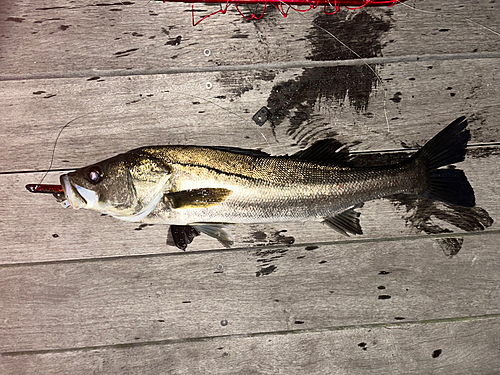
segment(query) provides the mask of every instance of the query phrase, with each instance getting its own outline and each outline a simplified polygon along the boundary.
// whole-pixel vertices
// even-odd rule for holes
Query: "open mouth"
[[[84,195],[80,194],[80,190],[84,190],[89,191],[80,187],[76,185],[73,187],[69,180],[69,176],[67,174],[60,176],[60,181],[63,188],[66,199],[66,201],[72,208],[77,209],[84,208],[88,208],[89,202]]]

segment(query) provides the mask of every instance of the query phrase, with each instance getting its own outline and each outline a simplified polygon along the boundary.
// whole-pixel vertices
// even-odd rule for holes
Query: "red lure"
[[[59,194],[64,193],[63,189],[61,185],[38,184],[37,184],[29,184],[25,186],[27,190],[33,193],[46,193]]]
[[[361,8],[367,6],[391,6],[406,0],[283,0],[228,0],[224,1],[218,0],[163,0],[163,2],[180,2],[193,3],[192,8],[192,19],[194,27],[207,18],[218,13],[226,14],[230,4],[234,4],[241,16],[248,20],[253,20],[262,19],[268,4],[272,4],[279,10],[283,17],[287,17],[288,10],[291,9],[301,12],[305,12],[320,6],[324,6],[324,12],[329,15],[334,14],[340,10],[339,6],[344,6],[352,10]],[[206,16],[195,22],[194,15],[194,3],[201,3],[220,4],[220,9]],[[250,16],[244,15],[237,6],[242,4],[263,4],[262,14],[257,15],[252,13]],[[309,8],[301,9],[295,8],[294,6],[305,6]],[[327,10],[328,6],[333,10]]]

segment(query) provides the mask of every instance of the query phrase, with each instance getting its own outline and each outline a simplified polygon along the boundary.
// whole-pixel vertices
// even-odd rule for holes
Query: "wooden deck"
[[[214,15],[193,28],[189,5],[153,1],[115,2],[54,0],[49,2],[7,0],[0,3],[0,192],[0,375],[43,374],[500,374],[500,43],[500,4],[494,1],[414,0],[389,8],[350,10],[327,16],[320,9],[301,14],[291,11],[286,19],[270,8],[262,20],[245,22],[232,6],[226,15]],[[59,174],[137,147],[155,144],[220,145],[260,149],[273,154],[291,153],[322,138],[334,138],[350,147],[362,163],[391,163],[422,144],[460,115],[468,116],[472,137],[466,161],[461,164],[475,190],[477,206],[468,210],[412,197],[396,197],[367,203],[360,211],[364,235],[345,238],[317,223],[253,225],[231,229],[236,244],[229,250],[207,236],[198,236],[185,253],[167,244],[167,226],[139,226],[89,212],[61,208],[51,196],[28,194],[23,185],[38,182],[50,165],[55,140],[62,129],[46,183],[57,183]],[[261,127],[251,118],[263,107],[269,108],[268,119]],[[218,9],[198,3],[195,18]]]

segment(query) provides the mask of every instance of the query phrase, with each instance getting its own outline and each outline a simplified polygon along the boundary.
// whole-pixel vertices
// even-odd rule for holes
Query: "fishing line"
[[[69,125],[77,120],[89,115],[97,113],[98,112],[91,112],[79,116],[74,118],[65,124],[59,131],[56,137],[53,148],[51,153],[51,157],[49,167],[45,173],[40,180],[39,185],[41,185],[48,174],[52,169],[55,157],[55,153],[58,141],[62,133]],[[238,117],[245,121],[249,120],[242,116],[214,102],[209,99],[192,94],[189,94],[168,90],[163,91],[166,92],[183,95],[205,101],[221,109],[226,111],[231,114]],[[267,139],[263,133],[259,131],[260,134],[263,138],[269,147],[271,147]]]
[[[500,36],[500,33],[490,28],[475,21],[467,18],[464,18],[464,20],[465,20],[476,25],[480,26],[480,27],[485,29],[489,31],[498,36]]]
[[[351,52],[355,56],[364,63],[364,65],[370,69],[376,77],[383,89],[384,96],[383,100],[383,104],[384,116],[386,121],[387,127],[387,132],[390,133],[390,127],[388,115],[387,110],[387,92],[388,90],[381,77],[367,62],[363,57],[341,40],[331,32],[323,27],[313,22],[313,26],[317,27],[317,28],[322,30],[329,35],[336,41]],[[294,9],[292,6],[283,1],[280,2],[286,5],[290,8]],[[298,12],[298,14],[305,18],[304,12]],[[334,7],[329,1],[330,6]]]
[[[330,36],[336,41],[347,49],[354,55],[364,63],[373,73],[376,77],[383,89],[384,96],[383,100],[383,104],[384,116],[386,121],[387,127],[387,132],[390,133],[390,125],[388,116],[387,105],[387,94],[388,90],[381,77],[366,61],[365,59],[361,57],[358,53],[341,40],[331,32],[318,24],[312,23],[316,28],[320,29],[326,33]],[[398,2],[399,5],[405,6],[415,11],[425,13],[437,15],[442,15],[446,17],[455,18],[469,22],[482,28],[500,37],[500,33],[493,29],[469,18],[463,18],[435,11],[422,10],[408,4],[404,2]],[[284,4],[290,8],[295,9],[295,8],[283,1],[280,2]],[[305,18],[304,12],[299,11],[298,13]],[[328,1],[331,7],[336,8],[330,1]]]
[[[430,11],[421,9],[417,9],[414,5],[413,7],[403,2],[404,3],[399,3],[417,12],[425,13],[444,16],[444,17],[455,18],[459,20],[464,20],[476,25],[498,36],[500,36],[500,32],[498,32],[491,28],[480,23],[469,18],[464,18],[445,13],[437,11]]]
[[[66,128],[73,122],[90,114],[96,113],[94,112],[90,112],[92,113],[87,113],[77,117],[71,120],[64,125],[59,131],[54,144],[51,156],[51,160],[48,169],[43,176],[39,184],[42,184],[43,181],[50,171],[51,171],[55,156],[55,152],[57,145],[57,143],[64,129]]]
[[[377,78],[381,85],[383,89],[384,94],[383,105],[384,115],[386,120],[387,128],[387,132],[391,131],[390,130],[390,126],[388,117],[387,112],[387,92],[388,90],[378,73],[355,51],[338,38],[332,33],[319,25],[314,25],[321,29],[334,38],[335,40],[346,48],[365,64],[374,74]]]
[[[166,90],[163,92],[178,94],[193,98],[199,99],[207,102],[221,109],[226,111],[231,114],[241,119],[246,122],[248,119],[240,115],[233,111],[229,110],[229,109],[214,102],[209,99],[199,96],[192,94],[187,94],[183,92],[179,92],[170,90]],[[263,138],[268,146],[268,147],[272,147],[271,146],[264,134],[259,130],[258,130],[260,134]]]

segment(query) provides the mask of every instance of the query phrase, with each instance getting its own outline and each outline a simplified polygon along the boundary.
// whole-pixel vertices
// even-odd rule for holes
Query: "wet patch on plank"
[[[257,258],[257,266],[256,277],[264,276],[269,275],[277,270],[278,266],[276,264],[272,264],[283,258],[288,251],[288,249],[270,249],[266,250],[260,249],[253,253]]]
[[[339,67],[325,67],[304,69],[303,74],[296,78],[276,84],[269,97],[267,106],[272,114],[271,121],[274,128],[278,127],[286,117],[291,119],[286,133],[299,143],[306,134],[315,132],[314,128],[304,130],[315,111],[315,107],[323,101],[331,102],[335,100],[341,107],[347,99],[357,112],[366,112],[371,91],[378,85],[378,78],[375,72],[376,66],[341,66]],[[311,28],[308,38],[311,42],[312,50],[310,59],[314,61],[346,60],[359,58],[350,49],[363,58],[381,56],[382,44],[381,39],[391,28],[391,22],[389,17],[379,18],[367,12],[361,11],[353,16],[344,10],[332,15],[318,14],[314,22],[316,26]],[[344,44],[351,49],[346,48]]]
[[[403,194],[398,194],[389,198],[394,205],[399,208],[403,208],[406,213],[403,217],[406,221],[406,224],[414,228],[418,231],[429,234],[452,233],[450,229],[444,227],[436,222],[436,219],[448,223],[465,231],[481,231],[491,226],[494,221],[485,209],[478,207],[466,207],[454,206],[421,197]],[[444,239],[435,239],[446,256],[451,257],[457,254],[461,250],[464,240],[463,238],[442,238]]]
[[[254,226],[252,230],[247,237],[242,240],[243,243],[251,243],[257,246],[285,245],[290,245],[294,243],[296,239],[292,236],[288,236],[284,234],[288,231],[286,230],[281,230],[277,231],[271,227]]]

